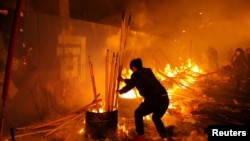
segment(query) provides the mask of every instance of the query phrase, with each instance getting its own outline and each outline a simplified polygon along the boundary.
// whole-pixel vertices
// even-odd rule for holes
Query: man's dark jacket
[[[135,87],[137,88],[141,96],[145,98],[145,100],[149,100],[151,99],[158,98],[163,95],[167,94],[167,92],[166,90],[161,84],[155,76],[150,68],[141,68],[139,69],[131,75],[131,79],[125,79],[126,86],[123,87],[120,91],[120,93],[125,93]]]

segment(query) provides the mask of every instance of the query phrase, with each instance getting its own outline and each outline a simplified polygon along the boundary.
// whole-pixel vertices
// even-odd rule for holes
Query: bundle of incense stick
[[[132,15],[131,11],[128,18],[127,25],[124,23],[126,22],[125,19],[125,10],[124,8],[122,19],[121,33],[120,44],[119,54],[120,54],[118,61],[119,62],[118,69],[118,80],[116,88],[118,90],[120,86],[120,84],[119,80],[120,80],[123,67],[124,55],[125,50],[127,42],[127,38],[129,33],[131,20]],[[114,102],[114,107],[117,107],[117,95],[115,95],[114,101],[115,103]]]
[[[109,51],[108,49],[106,54],[105,73],[105,110],[107,111],[111,111],[117,108],[117,97],[116,90],[120,89],[119,88],[119,79],[121,76],[121,74],[123,66],[123,62],[124,52],[126,45],[126,41],[128,36],[130,23],[131,19],[131,12],[129,16],[127,26],[125,23],[125,8],[122,15],[121,33],[120,36],[120,45],[119,52],[115,53],[116,52],[113,52],[111,60],[111,64],[109,61]]]
[[[115,53],[113,52],[111,60],[111,64],[109,61],[109,50],[107,50],[106,59],[105,70],[105,111],[111,111],[115,108],[114,105],[114,98],[116,94],[116,90],[118,71],[118,53]]]
[[[93,91],[94,97],[95,100],[97,97],[96,87],[94,74],[92,62],[91,61],[89,56],[89,67],[91,79]],[[96,110],[99,114],[99,107],[97,102],[96,105]]]

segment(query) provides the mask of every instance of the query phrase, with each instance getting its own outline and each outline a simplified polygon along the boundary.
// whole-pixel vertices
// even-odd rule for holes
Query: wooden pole
[[[123,37],[124,38],[123,36],[125,28],[125,16],[126,12],[124,8],[122,15],[121,31],[120,38],[120,45],[119,52],[118,67],[118,78],[122,77],[121,76],[122,67],[121,64],[121,60],[123,49],[124,41]],[[119,78],[118,80],[117,87],[116,89],[118,90],[119,88]]]
[[[108,107],[109,99],[108,101],[109,95],[108,97],[109,93],[108,95],[109,91],[109,51],[108,49],[106,55],[105,70],[105,111],[108,111]]]
[[[45,135],[43,136],[47,136],[53,133],[54,133],[60,129],[61,129],[67,125],[72,122],[74,122],[79,119],[82,119],[83,114],[86,112],[91,108],[96,106],[96,102],[100,103],[101,99],[94,99],[91,103],[74,112],[67,116],[56,120],[46,122],[41,124],[35,125],[34,125],[27,127],[16,128],[16,131],[18,131],[22,133],[23,134],[18,134],[14,136],[17,137],[21,137],[31,135],[44,133]],[[52,129],[43,129],[47,127],[48,128],[54,128]],[[29,133],[26,132],[28,131]],[[39,130],[40,128],[40,132]]]
[[[97,97],[96,87],[94,75],[92,62],[91,61],[89,56],[89,66],[91,78],[93,90],[94,98],[95,100]],[[99,114],[98,102],[96,102],[96,109]]]
[[[4,82],[3,86],[2,99],[1,118],[1,124],[0,126],[1,130],[0,141],[2,141],[4,129],[5,107],[6,102],[9,90],[10,79],[11,75],[12,63],[13,58],[16,45],[17,35],[18,33],[19,25],[21,17],[21,13],[23,4],[23,0],[17,0],[16,5],[15,15],[14,17],[12,30],[11,34],[9,47],[8,52],[7,61],[5,71]]]
[[[15,135],[15,138],[24,137],[25,136],[39,134],[44,133],[52,130],[50,129],[44,129],[44,130],[32,132],[30,133],[26,133],[18,135]],[[12,137],[8,137],[8,139],[10,138]]]
[[[127,26],[126,33],[125,31],[125,36],[123,48],[121,48],[120,53],[119,66],[118,77],[121,77],[121,74],[123,66],[124,52],[126,46],[126,42],[128,35],[130,27],[130,25],[132,14],[130,13]],[[119,89],[119,82],[118,80],[117,89]]]
[[[119,61],[118,72],[117,77],[118,77],[116,90],[118,90],[120,86],[120,82],[119,79],[120,79],[123,67],[124,52],[126,45],[127,39],[130,27],[131,20],[132,16],[132,13],[130,13],[128,21],[126,30],[125,31],[125,37],[124,42],[123,42],[122,38],[120,42],[125,44],[123,46],[123,48],[121,44],[120,53]],[[117,97],[119,96],[116,96],[115,101],[114,107],[117,107],[117,99],[118,101]],[[123,21],[124,23],[124,20]],[[123,29],[123,26],[122,27]]]
[[[65,126],[78,118],[82,118],[83,115],[79,114],[74,117],[68,120],[66,120],[68,121],[64,123],[53,129],[49,132],[46,134],[44,135],[47,136],[55,132],[64,126]]]
[[[160,71],[158,71],[161,75],[167,78],[169,79],[167,80],[169,80],[177,85],[181,87],[187,88],[187,90],[195,91],[194,90],[194,89],[186,85],[185,85],[182,83],[178,81],[173,78],[168,76],[162,72]]]
[[[45,122],[41,124],[34,125],[25,127],[20,127],[16,128],[17,131],[32,130],[38,129],[41,128],[45,128],[47,126],[57,125],[61,122],[67,121],[67,120],[71,119],[79,114],[85,113],[88,110],[93,107],[95,107],[97,101],[98,103],[101,102],[101,99],[95,99],[97,100],[93,100],[93,102],[76,111],[74,112],[73,112],[67,116],[54,120]]]
[[[112,103],[111,101],[112,97],[111,99],[112,94],[111,96],[112,90],[113,82],[114,72],[115,67],[114,69],[115,57],[115,53],[113,53],[111,64],[110,74],[109,87],[108,103],[108,111],[111,111]]]
[[[115,92],[116,94],[116,85],[118,81],[117,82],[118,68],[118,53],[116,53],[116,57],[114,66],[114,70],[113,83],[111,97],[111,104],[112,108],[116,108],[114,102],[115,98],[116,100],[115,96],[116,98]]]

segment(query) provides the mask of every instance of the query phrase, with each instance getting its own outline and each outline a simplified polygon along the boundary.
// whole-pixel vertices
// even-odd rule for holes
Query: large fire
[[[185,115],[189,114],[191,109],[185,106],[185,105],[181,99],[191,97],[184,94],[180,94],[175,91],[180,90],[192,90],[191,85],[195,83],[198,76],[204,74],[205,72],[201,69],[200,69],[198,65],[194,63],[191,59],[188,59],[185,65],[183,65],[179,67],[171,67],[171,65],[170,64],[166,64],[165,68],[161,70],[152,69],[159,81],[161,81],[164,85],[165,83],[163,82],[169,82],[173,85],[167,86],[165,86],[168,92],[169,97],[171,102],[170,101],[169,109],[178,113]],[[118,95],[118,98],[123,99],[129,99],[127,100],[134,99],[143,100],[138,91],[136,88],[135,88],[121,95]],[[130,78],[132,71],[127,69],[123,69],[122,72],[122,77],[125,78]],[[101,106],[104,104],[100,104],[98,110],[94,108],[93,110],[92,108],[92,112],[101,113],[105,112],[104,108]],[[121,82],[120,87],[121,89],[126,84]],[[147,119],[145,120],[150,119],[150,115],[144,118]]]
[[[165,114],[169,114],[173,113],[178,114],[178,117],[190,117],[192,109],[197,106],[198,102],[194,103],[194,102],[191,98],[194,94],[192,90],[192,95],[186,92],[182,93],[176,92],[179,90],[187,91],[191,90],[191,86],[195,85],[196,79],[199,78],[198,76],[203,74],[204,72],[199,68],[197,64],[193,63],[190,58],[190,60],[188,60],[186,65],[179,67],[171,67],[170,64],[167,64],[166,67],[161,70],[157,70],[153,68],[153,70],[157,77],[162,83],[166,88],[170,99],[170,103],[169,108]],[[66,122],[49,132],[44,136],[47,136],[53,133],[59,129],[63,125],[65,125],[74,120],[72,119],[80,119],[81,125],[86,124],[86,120],[82,120],[82,115],[78,113],[84,113],[91,109],[91,112],[98,113],[106,113],[105,109],[100,99],[95,99],[93,102],[87,105],[78,111],[64,118],[37,125],[32,126],[30,127],[20,128],[17,130],[23,130],[32,129],[34,130],[38,128],[64,121]],[[130,132],[135,127],[131,125],[132,117],[124,117],[120,115],[119,118],[119,122],[117,126],[117,135],[121,138],[130,136]],[[118,99],[126,100],[125,104],[130,101],[129,106],[134,104],[132,104],[133,101],[135,106],[144,98],[142,98],[136,88],[122,95],[119,95]],[[130,70],[123,69],[122,74],[122,78],[129,78],[132,73]],[[81,126],[80,128],[77,128],[77,135],[85,135],[86,129]],[[120,112],[127,109],[129,113],[134,113],[127,107],[123,107],[123,105],[119,111]],[[144,121],[151,121],[151,115],[150,115],[144,117]],[[166,81],[172,83],[172,85],[165,85],[170,83],[165,83]],[[192,122],[192,118],[186,119]],[[186,104],[192,102],[191,106]],[[126,84],[121,84],[120,87],[122,87]],[[99,103],[97,108],[96,103]],[[128,113],[125,114],[128,116]],[[118,104],[124,104],[120,103]]]
[[[188,93],[182,94],[176,92],[179,90],[190,90],[190,87],[196,82],[196,78],[200,75],[204,74],[205,72],[201,69],[190,59],[188,59],[186,65],[185,65],[178,67],[171,67],[171,65],[167,63],[166,67],[161,70],[157,70],[153,68],[153,70],[157,78],[161,81],[164,86],[164,81],[169,81],[174,85],[169,86],[165,86],[168,92],[169,97],[170,99],[170,103],[168,112],[166,114],[171,112],[171,111],[177,114],[179,114],[183,116],[187,116],[190,115],[192,109],[196,107],[194,103],[193,106],[187,106],[184,99],[189,99],[190,97],[186,94]],[[133,99],[143,100],[139,93],[137,89],[133,89],[122,95],[119,95],[119,98],[128,100],[128,102],[131,101],[131,105],[133,103]],[[128,136],[128,131],[129,133],[130,127],[125,123],[127,122],[120,121],[118,126],[119,134],[124,134]],[[125,78],[130,78],[132,71],[125,69],[122,72],[122,77]],[[149,115],[144,117],[144,120],[149,121],[151,120],[151,115]],[[124,83],[120,85],[120,88],[126,85]]]
[[[198,76],[205,73],[201,68],[190,59],[188,59],[186,64],[182,66],[178,67],[173,67],[172,68],[170,64],[165,65],[167,66],[161,70],[157,70],[153,69],[154,72],[157,78],[162,82],[166,81],[170,81],[173,85],[170,86],[172,87],[166,86],[171,102],[169,106],[169,109],[175,110],[177,112],[184,115],[189,113],[191,108],[187,108],[180,100],[176,100],[176,99],[181,98],[185,98],[188,96],[184,95],[176,94],[176,91],[179,89],[187,90],[191,89],[191,85],[195,83]],[[119,95],[119,98],[130,99],[137,99],[142,97],[138,93],[137,89],[133,89],[122,95]],[[129,78],[132,73],[132,71],[124,69],[122,75],[123,78]],[[126,84],[121,84],[120,87],[122,87]],[[149,117],[145,117],[145,119],[150,119]]]
[[[169,88],[167,88],[169,93],[174,93],[174,90],[178,88],[182,88],[186,89],[189,85],[195,82],[195,77],[197,77],[199,75],[204,73],[204,71],[203,70],[199,68],[197,64],[193,63],[191,59],[187,59],[187,64],[183,66],[177,67],[172,68],[170,64],[167,64],[165,68],[162,70],[153,70],[156,76],[159,80],[160,81],[164,81],[167,79],[175,79],[175,81],[177,81],[173,87]],[[139,98],[141,97],[136,89],[133,89],[124,94],[118,97],[130,99]],[[129,78],[132,73],[132,71],[130,70],[124,69],[122,75],[125,78]],[[126,84],[123,84],[119,87],[122,87]]]

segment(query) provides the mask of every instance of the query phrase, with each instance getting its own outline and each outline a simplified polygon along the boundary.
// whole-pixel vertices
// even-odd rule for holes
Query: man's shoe
[[[174,139],[170,136],[166,134],[161,134],[160,137],[161,135],[161,139],[165,141],[165,140],[168,141],[174,141]]]
[[[176,141],[171,137],[165,137],[167,138],[162,138],[163,141]]]

